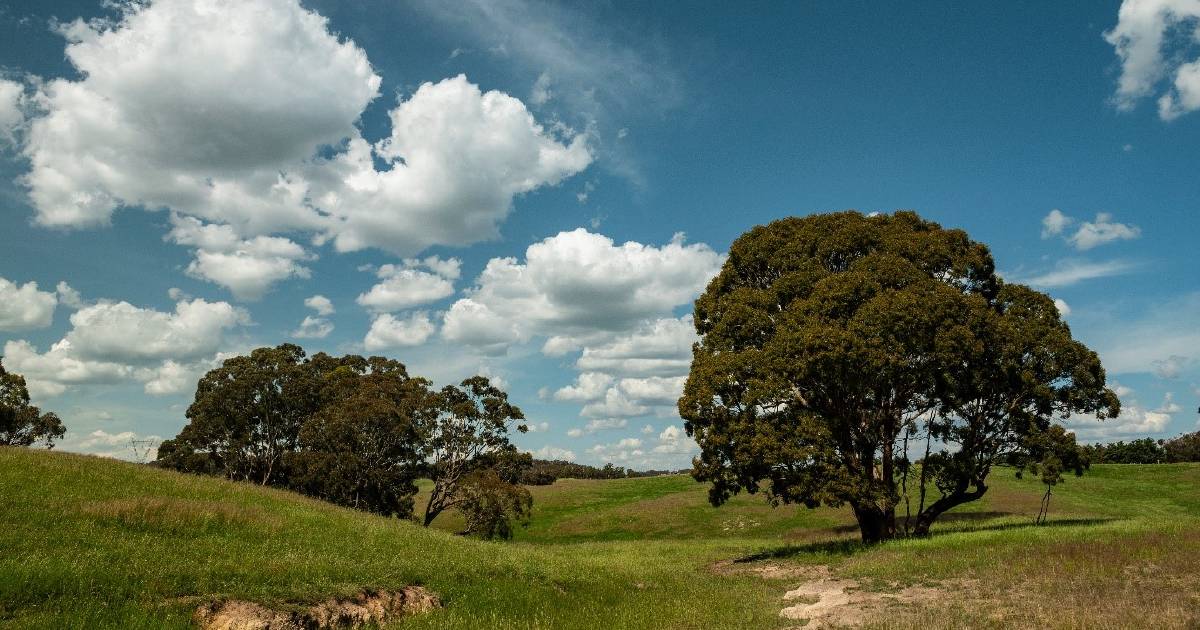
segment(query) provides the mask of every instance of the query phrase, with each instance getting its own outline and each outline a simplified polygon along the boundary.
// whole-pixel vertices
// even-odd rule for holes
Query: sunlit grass
[[[1200,621],[1200,465],[1101,466],[1054,489],[1050,526],[1032,526],[1042,488],[1036,480],[1016,480],[1011,471],[997,471],[985,500],[949,514],[928,539],[895,541],[873,548],[862,548],[847,510],[768,507],[761,496],[740,496],[719,509],[708,506],[705,487],[683,476],[603,481],[564,480],[536,489],[533,521],[510,542],[488,543],[456,536],[453,518],[442,517],[432,529],[340,508],[283,491],[169,472],[84,456],[0,448],[0,627],[189,627],[191,611],[202,601],[231,596],[269,603],[304,602],[360,590],[424,584],[447,603],[442,611],[406,620],[402,627],[641,628],[779,628],[797,624],[778,618],[782,595],[798,578],[765,579],[746,571],[712,571],[715,562],[744,559],[737,567],[827,564],[838,575],[881,590],[908,584],[958,585],[941,601],[894,610],[876,623],[893,627],[956,627],[1010,625],[1025,627],[1185,627]]]

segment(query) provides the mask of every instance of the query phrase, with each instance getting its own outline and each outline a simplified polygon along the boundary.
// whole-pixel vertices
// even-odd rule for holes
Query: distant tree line
[[[519,482],[526,485],[548,485],[561,478],[588,479],[614,479],[644,477],[672,474],[685,471],[653,470],[638,471],[617,466],[611,463],[607,463],[602,467],[598,467],[561,460],[542,460],[534,459],[528,467],[523,470]]]
[[[1088,444],[1081,447],[1090,463],[1135,464],[1145,464],[1191,462],[1200,462],[1200,430],[1165,440],[1156,440],[1149,438],[1136,439],[1129,442],[1120,441],[1107,444]]]
[[[413,518],[418,479],[427,478],[434,482],[418,520],[427,526],[447,509],[463,513],[469,535],[510,538],[513,522],[528,519],[533,499],[518,481],[532,459],[509,442],[509,430],[526,431],[521,410],[508,402],[507,395],[480,375],[436,390],[428,379],[409,375],[402,363],[381,357],[308,355],[297,345],[285,344],[228,359],[199,379],[194,401],[186,412],[188,423],[175,438],[160,444],[156,466],[289,489],[338,504],[399,518]]]

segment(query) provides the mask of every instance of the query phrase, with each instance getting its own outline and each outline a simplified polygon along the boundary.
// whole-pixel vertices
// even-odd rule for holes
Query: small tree
[[[51,412],[44,413],[36,406],[30,404],[30,398],[25,380],[21,375],[7,372],[0,362],[0,445],[28,447],[39,442],[43,443],[48,449],[53,447],[56,439],[61,439],[65,434],[65,427],[57,415]]]
[[[428,527],[443,511],[458,506],[470,496],[464,489],[463,481],[471,474],[494,466],[497,456],[514,449],[509,440],[509,427],[524,418],[520,409],[510,404],[505,393],[492,385],[485,377],[477,376],[463,381],[459,386],[447,386],[439,392],[438,413],[426,428],[426,439],[429,476],[434,482],[424,513],[423,524]],[[514,427],[522,433],[527,431],[526,425],[520,423]],[[475,488],[496,488],[498,484],[488,484]],[[512,486],[516,479],[502,481]]]
[[[526,525],[532,509],[532,497],[527,488],[505,479],[494,467],[471,472],[463,478],[456,493],[458,500],[455,508],[463,515],[466,525],[464,534],[477,536],[487,539],[497,538],[508,539],[512,537],[514,522]]]
[[[1053,487],[1064,480],[1063,473],[1070,471],[1078,477],[1090,466],[1085,450],[1076,443],[1074,434],[1066,431],[1060,426],[1054,425],[1043,430],[1035,431],[1026,436],[1024,448],[1010,457],[1010,463],[1016,466],[1018,478],[1022,478],[1026,470],[1039,477],[1046,489],[1034,524],[1042,525],[1047,521],[1050,502]]]

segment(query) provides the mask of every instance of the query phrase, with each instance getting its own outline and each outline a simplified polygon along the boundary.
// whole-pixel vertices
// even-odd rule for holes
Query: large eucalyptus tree
[[[1049,298],[1023,286],[1006,284],[996,275],[989,249],[958,230],[947,230],[910,212],[865,216],[855,211],[780,220],[754,228],[736,240],[722,269],[696,303],[694,321],[700,338],[679,408],[687,430],[702,447],[692,472],[697,479],[711,482],[710,501],[718,505],[739,491],[757,492],[764,482],[771,503],[851,505],[866,543],[897,535],[897,506],[909,497],[910,485],[921,488],[917,515],[903,523],[921,535],[947,509],[982,496],[991,467],[1025,452],[1058,419],[1077,412],[1110,418],[1120,410],[1096,355],[1074,339]],[[924,451],[918,475],[910,463],[911,450]],[[929,483],[941,489],[937,500],[923,501]]]

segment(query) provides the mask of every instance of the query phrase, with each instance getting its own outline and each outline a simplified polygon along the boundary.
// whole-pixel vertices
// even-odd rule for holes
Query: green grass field
[[[761,497],[742,496],[717,510],[707,505],[705,487],[683,476],[605,481],[564,480],[536,489],[533,521],[510,542],[482,542],[456,536],[453,514],[440,519],[432,529],[342,509],[293,494],[78,455],[0,448],[0,627],[190,627],[190,613],[201,603],[227,597],[277,604],[308,602],[361,589],[423,585],[440,595],[446,608],[396,624],[406,628],[786,628],[806,623],[779,617],[785,592],[805,582],[816,568],[865,592],[888,593],[919,586],[938,596],[878,610],[859,621],[869,627],[1196,627],[1200,619],[1200,465],[1101,466],[1055,490],[1049,526],[1031,526],[1041,493],[1039,484],[999,470],[985,500],[950,514],[929,539],[898,541],[864,550],[847,510],[768,507]]]

